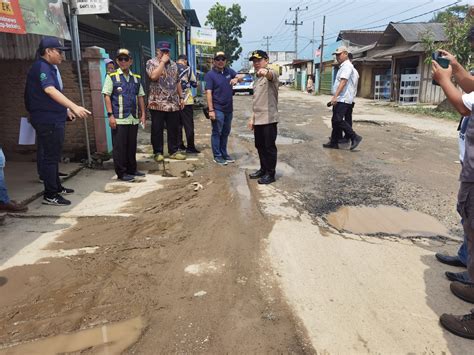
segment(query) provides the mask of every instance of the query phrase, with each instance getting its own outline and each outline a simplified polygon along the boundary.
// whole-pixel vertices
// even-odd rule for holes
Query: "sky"
[[[326,15],[325,38],[325,43],[333,43],[340,30],[357,29],[384,30],[388,22],[400,22],[416,16],[417,17],[405,22],[421,22],[428,21],[434,16],[432,11],[456,3],[456,0],[341,0],[308,0],[304,1],[288,0],[220,0],[219,3],[228,7],[235,3],[240,4],[243,15],[248,18],[242,26],[242,36],[240,40],[243,50],[240,60],[233,64],[233,69],[240,69],[242,61],[249,51],[257,49],[266,49],[266,42],[263,37],[271,36],[268,47],[272,51],[294,51],[295,45],[295,37],[294,26],[285,25],[285,20],[291,24],[295,19],[295,10],[298,6],[302,10],[299,14],[298,22],[304,22],[298,29],[298,58],[312,58],[313,21],[314,23],[314,48],[317,49],[321,43],[323,23],[323,15]],[[202,27],[204,27],[209,9],[217,2],[208,0],[191,0],[191,7],[195,9]],[[459,1],[458,5],[474,5],[474,0]]]

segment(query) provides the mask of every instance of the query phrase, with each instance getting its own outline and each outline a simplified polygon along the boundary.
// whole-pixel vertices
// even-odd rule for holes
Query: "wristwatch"
[[[113,114],[113,112],[107,112],[107,116],[110,118]]]

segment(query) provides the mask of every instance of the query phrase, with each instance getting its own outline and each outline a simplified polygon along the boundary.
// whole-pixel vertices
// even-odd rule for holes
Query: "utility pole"
[[[266,51],[268,55],[269,52],[269,40],[273,37],[271,36],[264,36],[263,38],[266,42]]]
[[[312,44],[311,59],[314,59],[315,57],[314,46],[315,48],[315,34],[314,36],[315,28],[315,23],[313,20],[312,40],[311,41]]]
[[[321,88],[322,77],[323,69],[323,63],[324,45],[325,27],[325,22],[326,16],[324,16],[323,19],[323,25],[321,41],[320,61],[320,72],[318,84],[318,92],[320,92]]]
[[[295,26],[295,52],[296,60],[298,57],[298,26],[304,25],[303,24],[303,22],[298,22],[298,18],[299,12],[308,10],[308,6],[306,6],[305,9],[300,9],[302,8],[298,7],[295,9],[290,8],[289,11],[294,12],[295,12],[295,20],[293,20],[290,24],[286,19],[285,21],[285,25]]]

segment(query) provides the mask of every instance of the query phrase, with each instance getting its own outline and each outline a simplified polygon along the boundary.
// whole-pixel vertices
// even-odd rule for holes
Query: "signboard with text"
[[[109,0],[73,0],[73,6],[76,10],[76,14],[81,15],[100,14],[109,13]]]
[[[197,27],[191,27],[191,43],[192,45],[203,46],[215,47],[216,45],[216,30],[214,29],[203,28]]]
[[[0,0],[0,32],[4,32],[18,34],[25,34],[26,30],[21,10],[19,4],[19,0]]]
[[[68,40],[72,39],[71,38],[65,15],[62,1],[51,2],[42,0],[21,0],[20,5],[27,33],[30,33],[42,35],[52,36]]]

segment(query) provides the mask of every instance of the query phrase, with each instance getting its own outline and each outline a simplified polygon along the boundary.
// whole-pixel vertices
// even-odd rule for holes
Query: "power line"
[[[423,13],[412,17],[397,21],[398,22],[403,22],[407,21],[427,15],[431,13],[433,13],[455,5],[462,1],[460,0],[457,1],[449,4],[439,8],[426,12]],[[360,28],[355,28],[358,30],[367,30],[376,29],[382,27],[386,27],[387,23],[379,25],[370,27]],[[331,36],[326,38],[326,39],[330,39],[337,38],[338,34],[333,33]],[[391,16],[391,17],[399,15],[401,13],[399,13]]]

